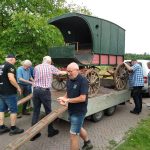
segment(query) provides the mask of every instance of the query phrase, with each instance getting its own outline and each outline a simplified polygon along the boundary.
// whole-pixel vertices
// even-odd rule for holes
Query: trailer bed
[[[110,108],[117,106],[117,105],[125,102],[129,100],[130,98],[130,90],[128,89],[123,90],[119,91],[118,91],[114,89],[108,88],[101,86],[100,89],[99,93],[94,97],[88,99],[88,111],[86,115],[87,116],[92,116],[92,115],[97,113],[102,112]],[[63,91],[58,91],[52,90],[52,109],[58,108],[61,105],[57,102],[57,98],[60,96],[63,96],[65,94],[65,90]],[[68,115],[67,110],[66,112],[60,115],[59,118],[64,120],[68,121]]]

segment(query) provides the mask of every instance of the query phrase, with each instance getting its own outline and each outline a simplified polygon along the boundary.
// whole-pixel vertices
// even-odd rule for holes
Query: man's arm
[[[67,73],[67,71],[60,71],[59,74],[62,75],[66,75]]]
[[[34,83],[28,80],[22,79],[24,78],[19,78],[19,81],[25,82],[26,83],[31,84]]]
[[[15,78],[13,73],[8,73],[8,78],[11,84],[16,88],[20,95],[21,95],[21,89],[18,84]]]
[[[133,71],[133,68],[126,63],[124,61],[123,65],[124,64],[127,69],[127,70],[132,71]]]
[[[63,101],[65,103],[77,103],[84,102],[86,99],[86,95],[81,95],[77,97],[73,98],[68,98],[66,95],[62,97],[57,98],[59,99],[57,100]]]

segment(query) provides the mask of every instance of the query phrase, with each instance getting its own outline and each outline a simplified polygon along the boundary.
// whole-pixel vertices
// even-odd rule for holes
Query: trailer
[[[55,46],[49,49],[48,53],[52,58],[55,65],[59,65],[64,70],[68,64],[72,62],[76,62],[79,65],[80,73],[87,78],[89,85],[89,90],[88,94],[89,98],[88,107],[87,117],[91,118],[94,121],[99,121],[105,113],[107,115],[112,115],[115,111],[117,105],[125,102],[130,99],[130,90],[127,89],[128,72],[125,66],[123,65],[125,49],[125,29],[114,23],[107,20],[95,17],[77,13],[69,13],[50,19],[48,22],[49,24],[54,26],[59,29],[64,39],[64,45],[60,47]],[[53,90],[52,95],[52,108],[57,108],[59,104],[56,100],[58,96],[63,96],[66,86],[67,76],[55,76],[52,83]],[[112,66],[113,70],[108,72],[111,77],[105,79],[101,72],[100,66],[104,66]],[[65,120],[68,120],[67,112],[66,112],[59,117]]]
[[[101,85],[99,93],[94,97],[89,98],[88,101],[88,111],[86,115],[87,118],[95,122],[100,121],[102,118],[104,114],[109,116],[113,115],[116,109],[117,105],[122,104],[123,104],[130,99],[131,91],[127,88],[123,90],[119,91],[115,89],[114,88],[114,81],[111,79],[101,79]],[[61,105],[57,102],[57,98],[60,96],[62,96],[65,94],[65,90],[63,91],[52,90],[52,109],[56,109]],[[58,117],[59,118],[68,121],[68,113],[66,110],[65,112]]]

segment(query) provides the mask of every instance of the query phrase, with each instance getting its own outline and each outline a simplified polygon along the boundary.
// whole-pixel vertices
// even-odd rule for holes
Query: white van
[[[148,74],[150,71],[150,69],[148,69],[147,64],[147,62],[150,62],[150,60],[137,60],[139,63],[139,65],[140,63],[143,69],[144,78],[144,82],[143,93],[148,93]],[[129,62],[132,60],[124,60],[124,62]]]

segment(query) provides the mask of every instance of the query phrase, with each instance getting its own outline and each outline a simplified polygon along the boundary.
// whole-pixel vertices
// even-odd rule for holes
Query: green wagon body
[[[65,45],[62,47],[54,47],[50,49],[49,50],[49,54],[52,58],[54,62],[55,63],[61,65],[66,65],[71,62],[74,61],[81,65],[114,65],[119,64],[123,62],[125,50],[125,30],[119,26],[109,21],[95,17],[76,13],[68,13],[50,20],[49,19],[49,24],[56,26],[61,32],[64,38]]]

